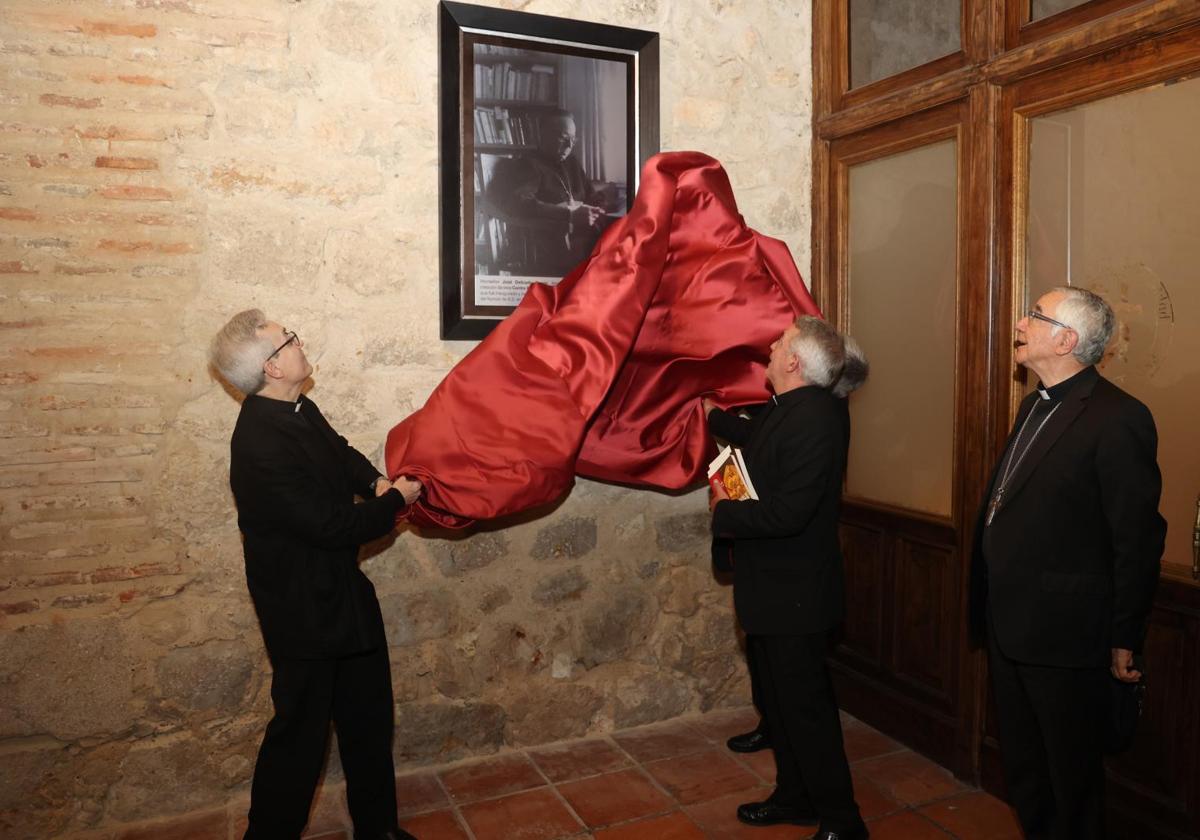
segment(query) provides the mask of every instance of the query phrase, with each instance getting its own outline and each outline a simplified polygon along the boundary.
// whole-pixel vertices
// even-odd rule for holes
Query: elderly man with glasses
[[[1114,315],[1105,300],[1077,286],[1048,291],[1016,325],[1015,359],[1040,379],[1037,388],[1022,402],[1008,444],[995,469],[976,524],[972,567],[971,618],[976,637],[986,637],[998,719],[1001,752],[1009,794],[1027,838],[1103,838],[1104,738],[1111,681],[1135,682],[1141,677],[1132,660],[1140,649],[1158,575],[1167,524],[1157,511],[1162,481],[1156,460],[1157,432],[1148,408],[1101,376],[1096,368],[1114,329]]]
[[[359,546],[392,531],[398,511],[419,497],[421,484],[402,478],[392,484],[328,424],[316,405],[301,392],[312,371],[299,337],[253,309],[236,314],[212,340],[211,361],[224,378],[246,396],[232,436],[230,478],[242,533],[247,580],[273,670],[271,693],[275,711],[261,743],[253,779],[247,838],[299,838],[304,828],[328,745],[330,722],[336,726],[350,812],[358,840],[412,837],[398,828],[392,753],[393,695],[384,626],[374,588],[356,564]]]

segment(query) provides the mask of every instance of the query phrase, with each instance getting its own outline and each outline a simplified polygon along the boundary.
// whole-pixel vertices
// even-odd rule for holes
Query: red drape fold
[[[388,475],[414,475],[426,484],[424,496],[404,514],[413,524],[460,527],[556,500],[572,486],[574,475],[674,490],[702,481],[712,445],[698,399],[705,393],[720,405],[750,403],[767,398],[764,374],[768,346],[797,314],[819,314],[784,243],[748,229],[738,211],[727,177],[717,160],[695,151],[658,154],[646,163],[633,209],[603,234],[591,256],[555,286],[533,284],[515,311],[449,373],[422,408],[391,429],[385,446]]]

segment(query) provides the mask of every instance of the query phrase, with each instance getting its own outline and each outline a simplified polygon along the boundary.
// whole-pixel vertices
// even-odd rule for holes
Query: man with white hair
[[[733,501],[714,491],[712,526],[714,536],[732,539],[735,610],[745,633],[777,768],[775,790],[765,801],[740,804],[736,814],[742,822],[757,826],[785,823],[819,826],[813,840],[864,840],[868,834],[855,801],[836,702],[826,662],[829,632],[844,615],[844,570],[837,532],[848,430],[837,399],[829,390],[839,379],[845,360],[844,341],[834,328],[819,318],[803,315],[772,344],[766,376],[775,396],[749,421],[704,403],[712,433],[741,447],[759,500]]]
[[[851,426],[848,396],[864,384],[869,375],[869,363],[864,351],[855,339],[848,335],[842,335],[846,358],[840,375],[829,391],[838,399],[839,416],[845,428],[844,440],[848,451]],[[731,736],[726,742],[728,748],[734,752],[749,753],[771,748],[771,734],[764,717],[764,705],[761,681],[753,657],[748,657],[747,662],[751,684],[753,704],[760,714],[760,720],[753,730]],[[729,563],[730,541],[716,538],[712,542],[713,565],[716,570],[722,572],[732,571]]]
[[[242,532],[247,581],[273,668],[271,692],[275,715],[267,727],[256,762],[246,838],[284,840],[301,837],[328,746],[330,722],[336,725],[348,805],[357,840],[412,837],[398,828],[392,753],[393,695],[384,625],[373,586],[357,565],[358,546],[391,532],[399,510],[419,497],[421,483],[403,478],[391,483],[337,433],[302,391],[312,371],[299,336],[254,309],[236,314],[213,339],[210,355],[213,366],[245,396],[231,442],[230,479]]]
[[[1132,657],[1140,650],[1158,576],[1167,525],[1157,510],[1161,488],[1155,424],[1148,408],[1101,376],[1096,368],[1113,331],[1114,315],[1105,300],[1078,287],[1059,287],[1042,296],[1016,325],[1015,359],[1040,379],[1036,390],[1022,401],[1008,445],[994,472],[977,521],[972,565],[971,620],[976,637],[986,636],[1008,792],[1027,837],[1080,840],[1103,837],[1103,746],[1111,680],[1135,682],[1141,678]]]

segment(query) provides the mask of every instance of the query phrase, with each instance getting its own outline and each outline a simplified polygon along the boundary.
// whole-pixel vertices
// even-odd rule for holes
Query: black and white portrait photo
[[[555,283],[589,254],[603,230],[629,207],[632,153],[629,128],[631,66],[627,56],[532,49],[476,41],[472,49],[473,114],[474,302],[480,306],[515,306],[531,281]]]
[[[588,259],[604,232],[629,213],[635,199],[641,167],[659,151],[658,35],[654,32],[445,1],[439,3],[440,275],[443,339],[480,339],[517,307],[532,284],[555,285]]]

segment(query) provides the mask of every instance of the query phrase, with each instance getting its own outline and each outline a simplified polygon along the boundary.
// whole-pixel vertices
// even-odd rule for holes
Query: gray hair
[[[1104,299],[1090,290],[1071,286],[1060,286],[1052,290],[1064,293],[1065,297],[1058,305],[1054,318],[1066,324],[1078,334],[1078,341],[1072,355],[1083,365],[1094,365],[1101,359],[1114,330],[1115,318],[1113,311]],[[1055,334],[1061,329],[1055,325],[1051,334]]]
[[[827,322],[814,316],[805,315],[796,319],[794,325],[799,332],[788,349],[799,358],[804,381],[809,384],[824,387],[832,385],[841,374],[845,359],[845,350],[842,336]]]
[[[831,389],[834,396],[840,398],[844,398],[861,386],[869,376],[869,363],[861,347],[856,340],[847,335],[843,335],[843,340],[845,352],[845,360],[841,374]]]
[[[210,362],[231,385],[245,395],[255,394],[265,386],[264,362],[273,350],[270,340],[259,331],[266,326],[266,317],[260,309],[249,309],[234,315],[215,336],[211,344],[209,354]]]

